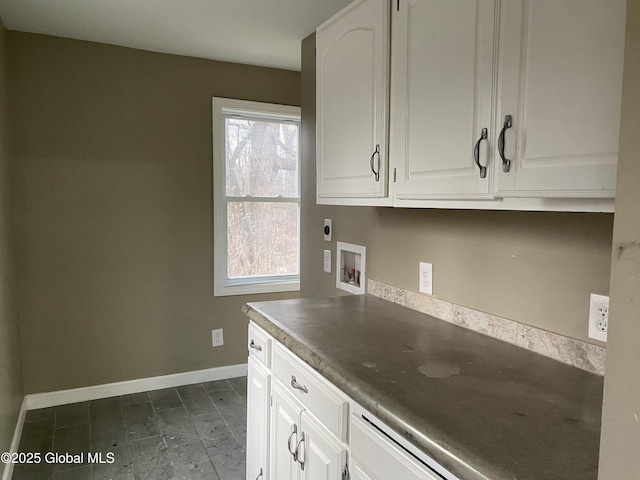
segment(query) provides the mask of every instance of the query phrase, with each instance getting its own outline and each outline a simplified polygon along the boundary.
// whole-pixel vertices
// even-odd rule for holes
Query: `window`
[[[300,108],[294,107],[213,97],[213,135],[214,247],[214,295],[218,296],[299,290],[300,161],[299,154]]]

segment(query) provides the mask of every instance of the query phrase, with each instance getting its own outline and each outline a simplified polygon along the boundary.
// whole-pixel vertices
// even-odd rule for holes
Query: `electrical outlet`
[[[589,338],[606,342],[607,340],[608,321],[609,311],[609,297],[595,294],[591,294],[590,299],[589,322],[589,330],[588,334]]]
[[[323,268],[324,272],[329,273],[331,273],[331,251],[329,250],[324,250],[323,264]]]
[[[223,335],[223,329],[214,329],[216,330],[212,330],[212,346],[215,347],[221,346],[224,344]]]
[[[433,265],[430,263],[420,262],[419,267],[419,292],[424,293],[431,295],[433,294]]]

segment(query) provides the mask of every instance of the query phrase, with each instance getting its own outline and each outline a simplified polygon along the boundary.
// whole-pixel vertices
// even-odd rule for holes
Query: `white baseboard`
[[[18,449],[21,438],[22,433],[27,409],[27,401],[25,397],[22,402],[15,428],[14,434],[10,448],[9,453],[16,453]],[[14,463],[6,463],[4,469],[2,476],[2,480],[11,480],[14,468]]]
[[[247,364],[234,365],[180,373],[113,383],[45,393],[29,394],[25,396],[26,409],[31,410],[44,408],[66,404],[137,393],[166,388],[225,379],[247,375]]]

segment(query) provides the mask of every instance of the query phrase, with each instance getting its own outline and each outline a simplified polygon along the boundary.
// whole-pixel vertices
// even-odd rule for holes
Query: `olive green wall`
[[[218,96],[299,106],[300,73],[140,51],[125,48],[31,34],[9,32],[11,113],[14,127],[15,188],[19,273],[25,388],[28,393],[64,389],[235,364],[246,363],[246,319],[240,309],[246,301],[283,298],[285,294],[214,298],[212,294],[212,163],[211,96]],[[224,328],[224,347],[211,348],[211,332],[215,328]]]
[[[446,210],[315,206],[315,173],[315,90],[314,35],[303,41],[302,94],[303,140],[303,204],[302,281],[301,294],[305,296],[336,295],[335,275],[322,273],[322,250],[329,247],[334,253],[336,240],[365,245],[367,249],[367,273],[369,278],[417,292],[419,261],[434,263],[434,295],[439,298],[587,341],[587,324],[590,293],[609,294],[613,215],[540,212],[463,211]],[[333,218],[333,242],[322,241],[323,218]]]
[[[611,278],[610,320],[604,394],[599,480],[604,480],[637,478],[640,467],[640,342],[640,215],[638,211],[640,202],[640,89],[640,0],[628,0],[625,57],[617,195],[613,240],[613,254]]]
[[[8,451],[10,445],[23,395],[22,368],[17,294],[15,274],[14,219],[11,198],[9,146],[9,132],[6,63],[6,38],[7,34],[0,20],[0,452]]]

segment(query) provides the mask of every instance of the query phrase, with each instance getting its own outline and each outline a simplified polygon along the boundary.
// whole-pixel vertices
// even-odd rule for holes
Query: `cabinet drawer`
[[[276,379],[283,384],[286,390],[300,402],[302,406],[318,419],[327,429],[341,441],[346,441],[346,436],[348,417],[348,400],[338,389],[280,344],[274,341],[273,374]]]
[[[249,324],[248,337],[248,348],[250,357],[258,361],[268,368],[270,367],[271,354],[270,356],[271,348],[271,338],[267,333],[252,322]]]
[[[437,480],[441,478],[425,466],[372,426],[353,414],[351,420],[351,435],[350,442],[352,455],[359,465],[363,465],[365,470],[375,474],[375,479],[386,480],[402,479],[407,480]],[[367,478],[366,474],[356,478]]]

